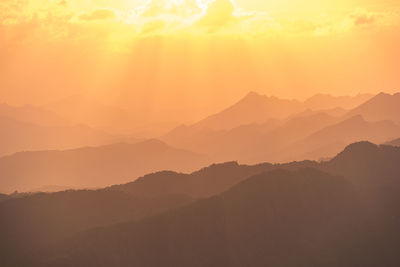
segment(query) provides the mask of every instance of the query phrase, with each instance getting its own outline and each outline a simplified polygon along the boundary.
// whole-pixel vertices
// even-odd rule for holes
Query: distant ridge
[[[297,142],[285,151],[282,155],[297,155],[296,159],[303,158],[314,159],[316,160],[322,157],[332,157],[344,149],[348,144],[364,140],[376,143],[381,143],[391,139],[400,134],[400,126],[390,121],[367,122],[360,114],[333,125],[324,128],[316,132],[304,139]],[[286,161],[292,159],[286,158]]]
[[[321,110],[326,109],[340,108],[347,109],[351,109],[355,108],[366,101],[374,97],[374,95],[368,94],[360,94],[353,96],[334,96],[327,94],[317,94],[304,101],[304,105],[311,109]]]
[[[0,157],[5,155],[23,151],[59,149],[70,149],[79,147],[92,145],[94,146],[102,145],[113,142],[116,138],[116,137],[100,130],[83,125],[56,127],[52,127],[42,126],[31,123],[24,122],[0,116]]]
[[[293,100],[280,99],[275,97],[270,97],[253,92],[250,92],[238,102],[230,107],[199,122],[193,125],[193,128],[198,129],[206,129],[219,130],[223,129],[228,130],[240,126],[244,124],[263,123],[271,119],[282,119],[294,113],[302,111],[303,107],[299,101]]]
[[[86,147],[72,150],[54,151],[44,151],[22,152],[6,157],[0,158],[0,190],[4,192],[11,192],[15,190],[24,191],[47,185],[65,185],[74,188],[85,188],[102,187],[116,183],[120,183],[129,181],[147,173],[164,170],[192,171],[210,163],[208,157],[183,150],[175,149],[158,140],[154,139],[134,144],[121,143],[96,147]]]
[[[72,123],[64,118],[63,118],[54,112],[47,110],[43,108],[31,105],[26,105],[17,107],[9,105],[4,103],[2,105],[0,102],[0,117],[7,117],[7,118],[27,123],[36,124],[36,125],[53,127],[56,126],[70,126]]]
[[[194,262],[201,266],[294,266],[298,265],[305,266],[343,266],[344,260],[342,256],[347,249],[347,243],[358,237],[360,226],[356,220],[360,212],[357,198],[351,185],[342,179],[314,170],[307,169],[293,172],[282,170],[276,170],[251,177],[218,196],[191,204],[185,207],[137,222],[131,222],[85,232],[75,236],[45,253],[41,253],[36,263],[48,266],[82,266],[86,265],[109,266],[115,265],[122,266],[191,266]],[[359,260],[357,254],[350,259],[356,266]],[[326,260],[333,265],[325,265]],[[157,251],[157,258],[152,254]]]
[[[188,126],[184,125],[176,128],[159,138],[173,146],[209,155],[215,161],[225,161],[238,160],[242,162],[252,164],[263,161],[280,162],[307,159],[317,160],[331,157],[343,149],[349,143],[365,140],[377,143],[385,142],[400,135],[400,127],[385,117],[376,121],[366,120],[362,114],[356,114],[350,117],[351,112],[342,107],[353,108],[373,99],[373,95],[363,94],[352,96],[333,96],[325,94],[318,94],[304,101],[288,100],[265,96],[254,92],[250,92],[234,105],[195,124]],[[329,131],[335,130],[338,135],[334,137]]]
[[[108,266],[112,265],[129,266],[134,262],[139,266],[187,266],[190,262],[207,260],[206,266],[260,266],[267,266],[285,262],[289,266],[296,266],[300,263],[309,266],[318,262],[318,266],[380,266],[383,254],[389,262],[399,262],[397,251],[386,249],[398,242],[398,223],[400,219],[398,208],[400,189],[400,148],[388,146],[378,146],[368,142],[358,142],[348,146],[332,160],[320,163],[308,161],[283,164],[240,165],[235,162],[215,164],[190,174],[167,171],[147,175],[133,182],[96,190],[69,191],[51,194],[34,194],[0,203],[0,216],[5,219],[0,221],[0,255],[7,261],[4,266]],[[64,216],[68,217],[69,227],[63,226]],[[349,250],[355,248],[360,252],[348,254]],[[155,250],[158,254],[156,259],[152,256]],[[325,256],[320,257],[317,249]]]
[[[381,93],[354,109],[350,111],[347,115],[348,116],[362,115],[366,120],[370,121],[391,120],[396,123],[400,124],[400,93],[393,94],[393,95],[385,93]]]
[[[396,139],[389,142],[385,143],[387,145],[396,146],[400,146],[400,138],[398,139]]]
[[[262,123],[272,119],[284,119],[290,116],[303,111],[310,110],[319,111],[317,110],[335,111],[339,114],[341,113],[340,109],[352,109],[372,98],[374,95],[366,94],[361,94],[354,96],[333,96],[326,94],[318,94],[311,97],[303,102],[296,100],[281,99],[273,96],[269,97],[252,91],[248,93],[245,97],[235,104],[226,109],[203,120],[193,125],[194,129],[214,129],[212,130],[224,129],[228,130],[244,124]]]

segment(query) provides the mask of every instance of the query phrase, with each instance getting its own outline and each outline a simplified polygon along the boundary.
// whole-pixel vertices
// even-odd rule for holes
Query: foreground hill
[[[49,185],[71,186],[73,188],[89,188],[106,186],[115,183],[123,183],[147,173],[164,170],[192,171],[210,163],[206,157],[186,151],[172,148],[157,140],[150,140],[134,144],[127,144],[123,143],[97,147],[92,147],[61,151],[50,151],[24,152],[0,158],[0,190],[4,192],[11,192],[15,190],[27,191]]]
[[[270,164],[266,164],[254,166],[242,166],[235,163],[226,163],[207,167],[189,175],[172,172],[163,172],[147,175],[131,183],[111,187],[94,191],[88,190],[70,191],[48,194],[43,193],[35,194],[13,194],[13,196],[4,196],[4,200],[12,199],[2,204],[0,198],[0,236],[0,257],[12,262],[32,250],[42,248],[55,242],[60,242],[67,237],[89,228],[104,226],[127,221],[134,221],[166,210],[175,208],[189,203],[197,198],[205,198],[222,192],[251,176],[275,168]]]
[[[33,194],[7,200],[0,204],[0,232],[2,236],[0,243],[4,266],[129,266],[186,266],[196,264],[200,266],[309,266],[314,264],[318,266],[393,266],[400,262],[396,250],[389,250],[398,246],[400,215],[397,208],[400,203],[400,148],[389,146],[379,146],[366,142],[360,142],[349,146],[330,161],[321,163],[305,161],[274,165],[268,164],[249,166],[228,163],[211,166],[189,175],[170,172],[161,172],[145,176],[133,182],[95,191],[73,191],[48,194]],[[31,262],[15,262],[28,256],[24,253],[29,253]],[[196,198],[207,198],[211,198],[193,203]]]
[[[346,177],[352,183],[358,187],[364,192],[380,194],[379,198],[387,198],[400,196],[400,147],[396,147],[383,145],[379,146],[368,142],[358,142],[347,147],[340,153],[330,161],[321,163],[319,168],[327,172],[334,173],[338,175]],[[376,201],[378,198],[373,197],[370,201]]]
[[[0,257],[2,261],[2,266],[8,262],[12,262],[19,257],[30,251],[42,248],[55,242],[60,242],[65,238],[82,231],[95,227],[105,226],[128,221],[133,221],[171,209],[179,207],[192,201],[189,197],[182,195],[170,195],[157,198],[141,198],[124,192],[107,190],[87,191],[68,191],[50,194],[44,193],[16,197],[0,203],[0,237]]]
[[[2,156],[22,151],[33,150],[66,149],[70,149],[85,146],[96,146],[110,143],[117,138],[102,131],[91,128],[83,125],[59,127],[47,127],[19,121],[5,117],[0,117],[0,156]]]
[[[89,231],[78,235],[33,258],[32,266],[223,266],[341,266],[345,263],[349,266],[366,263],[360,256],[359,248],[366,226],[361,224],[360,218],[364,218],[364,212],[358,201],[357,194],[352,185],[341,178],[333,176],[311,169],[293,172],[278,170],[252,177],[218,196],[192,204],[186,207],[135,223],[128,223]]]

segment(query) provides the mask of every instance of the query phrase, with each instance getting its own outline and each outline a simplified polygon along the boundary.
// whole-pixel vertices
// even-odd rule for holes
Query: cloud
[[[148,18],[156,18],[170,16],[185,18],[195,15],[201,15],[202,10],[196,0],[183,0],[178,3],[170,1],[162,0],[150,0],[143,6],[139,8],[139,12],[141,17]]]
[[[79,17],[82,20],[88,21],[99,20],[104,20],[111,19],[115,18],[115,14],[113,11],[106,9],[98,9],[88,14],[84,14]]]
[[[200,19],[199,24],[203,26],[214,27],[221,27],[231,23],[237,20],[234,14],[235,10],[234,4],[229,0],[215,0],[210,2],[207,8],[204,16]]]
[[[367,12],[369,11],[358,9],[360,10],[356,10],[352,15],[351,13],[350,17],[353,21],[354,25],[357,26],[370,25],[375,23],[377,19],[377,15],[371,12]]]
[[[145,24],[142,28],[141,33],[144,34],[148,34],[157,32],[165,28],[166,24],[163,20],[155,20],[150,22],[149,22]]]
[[[58,5],[63,7],[67,7],[68,3],[66,0],[61,0],[58,4]]]

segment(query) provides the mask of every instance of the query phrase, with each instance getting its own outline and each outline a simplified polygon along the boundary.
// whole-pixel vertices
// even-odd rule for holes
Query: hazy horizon
[[[193,121],[219,110],[237,101],[250,91],[292,99],[304,99],[318,93],[326,93],[336,95],[354,95],[360,93],[376,94],[382,91],[392,93],[399,90],[400,79],[398,74],[400,37],[400,5],[397,1],[385,0],[318,1],[312,0],[263,1],[225,0],[210,1],[174,0],[135,1],[121,0],[115,1],[91,0],[84,3],[77,0],[55,1],[33,0],[25,3],[14,0],[5,0],[0,3],[0,58],[0,101],[16,105],[26,103],[42,105],[73,95],[81,95],[126,109],[147,114],[147,118],[154,118],[158,121]]]
[[[29,0],[0,0],[0,267],[158,267],[162,266],[185,267],[293,267],[306,266],[333,267],[400,267],[400,229],[400,0]]]

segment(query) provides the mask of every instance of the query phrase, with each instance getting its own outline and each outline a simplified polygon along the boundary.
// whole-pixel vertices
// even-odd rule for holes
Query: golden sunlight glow
[[[348,93],[369,92],[379,90],[394,90],[399,82],[400,2],[396,0],[211,0],[34,0],[28,1],[2,0],[0,6],[0,76],[3,100],[11,102],[24,102],[18,95],[40,103],[76,92],[94,95],[98,98],[113,99],[129,106],[151,106],[156,113],[169,108],[178,115],[187,107],[202,111],[199,116],[233,101],[251,90],[282,96],[305,97],[315,92]],[[171,99],[180,94],[180,103],[188,103],[178,110]]]

